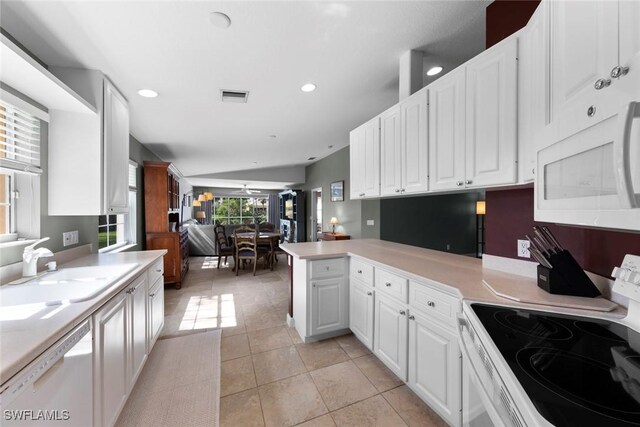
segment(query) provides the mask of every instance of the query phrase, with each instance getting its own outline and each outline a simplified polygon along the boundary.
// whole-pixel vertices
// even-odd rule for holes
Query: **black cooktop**
[[[640,334],[624,325],[603,320],[472,303],[472,308],[540,414],[555,426],[623,426],[640,425]]]

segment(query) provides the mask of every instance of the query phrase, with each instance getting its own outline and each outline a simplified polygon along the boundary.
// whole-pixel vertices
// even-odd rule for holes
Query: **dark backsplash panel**
[[[532,188],[514,190],[494,191],[486,191],[487,211],[485,224],[486,230],[486,253],[493,255],[519,259],[525,259],[517,257],[517,239],[524,239],[524,234],[531,234],[534,223],[534,197]],[[625,254],[630,253],[640,255],[640,234],[542,223],[537,223],[549,226],[563,247],[569,250],[584,269],[608,278],[614,266],[619,266]]]
[[[512,34],[524,27],[527,23],[539,4],[541,0],[496,0],[487,6],[486,11],[486,47],[487,49]]]
[[[475,254],[476,228],[475,201],[484,199],[483,193],[467,193],[461,194],[383,199],[380,203],[380,238],[384,240],[459,254]]]

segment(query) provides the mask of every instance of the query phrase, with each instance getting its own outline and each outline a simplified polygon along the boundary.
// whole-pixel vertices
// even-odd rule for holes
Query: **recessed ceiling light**
[[[221,29],[225,29],[229,28],[231,24],[231,20],[229,16],[221,12],[213,12],[209,14],[209,20],[212,25],[216,27]]]
[[[301,88],[302,91],[305,92],[311,92],[315,90],[316,89],[316,85],[312,83],[305,83]]]
[[[156,91],[149,89],[142,89],[138,91],[138,94],[143,97],[150,98],[154,98],[158,96],[158,94]]]
[[[427,71],[427,76],[433,76],[438,74],[443,71],[443,67],[439,66],[434,66]]]

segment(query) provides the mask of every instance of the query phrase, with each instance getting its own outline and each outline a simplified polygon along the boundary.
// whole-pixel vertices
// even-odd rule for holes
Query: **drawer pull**
[[[151,293],[150,295],[149,293],[149,298],[154,298],[156,294],[157,293]]]
[[[401,310],[400,309],[399,314],[403,316],[406,315],[406,311],[405,310]]]
[[[431,301],[428,301],[427,304],[430,307],[435,307],[435,302]]]
[[[362,270],[357,270],[357,273],[362,274]]]
[[[367,292],[368,297],[369,296],[372,296],[373,295],[371,291]]]
[[[159,273],[163,272],[162,271],[162,269],[156,269],[155,271]]]
[[[325,267],[328,272],[330,269],[330,268],[331,267],[327,266]]]
[[[411,315],[409,316],[409,320],[415,320],[415,316]]]
[[[392,284],[390,282],[386,282],[385,285],[387,287],[391,287]]]

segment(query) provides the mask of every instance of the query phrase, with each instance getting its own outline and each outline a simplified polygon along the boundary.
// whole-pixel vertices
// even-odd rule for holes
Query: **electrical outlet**
[[[72,231],[63,233],[63,246],[68,246],[73,245],[78,243],[78,231],[76,230]]]
[[[532,258],[529,250],[530,244],[529,240],[518,240],[517,243],[517,253],[518,257],[528,258]]]
[[[368,219],[367,222],[367,226],[373,226],[374,224],[374,220],[372,219]]]

